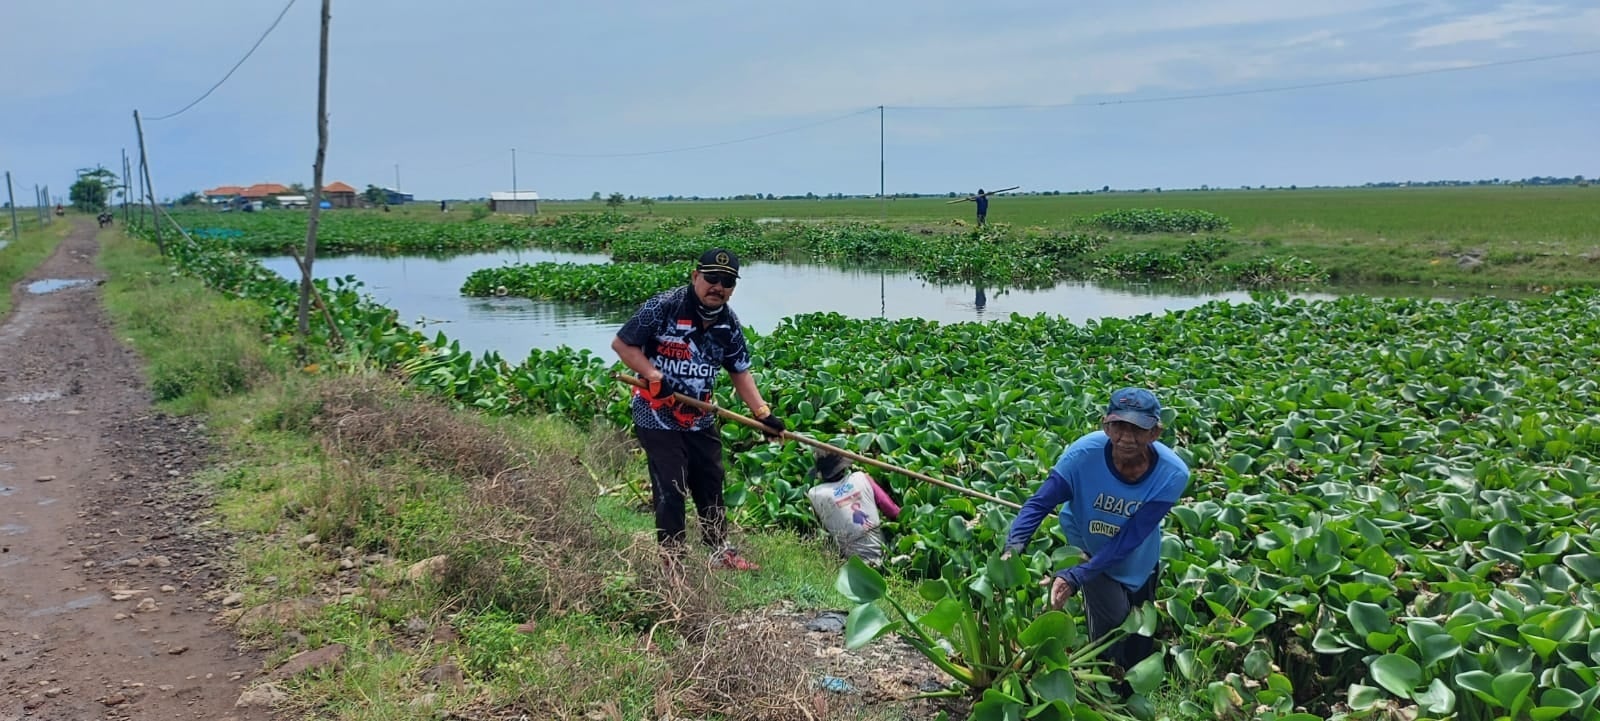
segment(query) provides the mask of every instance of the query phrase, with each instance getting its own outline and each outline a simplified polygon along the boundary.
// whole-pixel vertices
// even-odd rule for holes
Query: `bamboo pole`
[[[843,456],[868,465],[900,474],[965,495],[996,503],[1015,510],[1020,510],[1021,505],[987,494],[966,488],[920,473],[894,465],[816,440],[795,431],[782,431],[781,437]],[[771,435],[771,428],[760,421],[713,404],[681,394],[673,394],[677,401],[706,412],[711,412],[723,418]],[[639,388],[647,388],[647,383],[639,378],[618,373],[612,373],[613,378]]]

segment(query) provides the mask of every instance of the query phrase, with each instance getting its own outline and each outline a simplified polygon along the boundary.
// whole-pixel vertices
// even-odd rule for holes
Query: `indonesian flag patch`
[[[689,332],[693,330],[693,321],[690,319],[677,319],[677,329],[684,332]]]

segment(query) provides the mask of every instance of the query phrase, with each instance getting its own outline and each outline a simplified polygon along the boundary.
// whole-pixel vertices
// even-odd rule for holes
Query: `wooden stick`
[[[843,456],[875,467],[894,472],[965,495],[989,501],[1019,511],[1021,505],[987,494],[966,488],[923,474],[900,467],[816,440],[796,432],[784,430],[781,437]],[[760,421],[680,393],[673,396],[677,401],[706,412],[711,412],[723,418],[771,435],[771,428]],[[648,384],[640,378],[613,372],[612,377],[624,383],[640,388],[647,388]]]
[[[1018,189],[1022,186],[1014,186],[1007,188],[993,191],[989,191],[982,194],[983,197],[991,196]],[[953,204],[963,202],[974,202],[980,195],[974,195],[955,200],[947,201],[947,204]]]

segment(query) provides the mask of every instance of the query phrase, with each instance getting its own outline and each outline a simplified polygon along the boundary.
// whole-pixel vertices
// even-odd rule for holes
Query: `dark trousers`
[[[681,549],[686,540],[686,497],[692,497],[701,523],[703,540],[709,547],[721,548],[728,533],[723,497],[724,473],[720,432],[715,426],[704,431],[679,431],[636,428],[636,435],[647,456],[658,541],[664,546]]]
[[[1142,587],[1132,591],[1105,573],[1086,583],[1081,591],[1091,637],[1098,639],[1119,627],[1126,619],[1132,608],[1154,599],[1157,578],[1160,570],[1159,565]],[[1127,636],[1107,649],[1102,655],[1103,659],[1117,664],[1125,670],[1147,657],[1153,650],[1153,639],[1136,633]]]

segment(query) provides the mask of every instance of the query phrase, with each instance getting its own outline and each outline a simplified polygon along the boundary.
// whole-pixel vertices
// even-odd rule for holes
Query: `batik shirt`
[[[731,307],[725,307],[710,327],[703,327],[698,318],[691,286],[684,286],[657,295],[644,303],[617,334],[624,343],[643,348],[646,358],[668,378],[675,380],[691,391],[687,394],[707,402],[711,399],[718,367],[733,373],[746,372],[751,366],[751,359],[742,327]],[[643,389],[635,388],[631,404],[632,418],[639,428],[663,430],[703,430],[712,426],[714,416],[680,404],[652,399]]]

